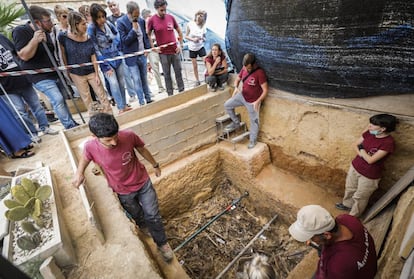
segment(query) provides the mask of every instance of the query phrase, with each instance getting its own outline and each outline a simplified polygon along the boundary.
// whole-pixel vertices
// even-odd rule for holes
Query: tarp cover
[[[227,51],[237,69],[241,69],[242,57],[247,52],[255,53],[261,66],[268,74],[270,86],[296,94],[318,97],[328,97],[345,98],[414,93],[414,0],[247,0],[227,1],[226,5],[228,21],[226,36],[226,45]]]

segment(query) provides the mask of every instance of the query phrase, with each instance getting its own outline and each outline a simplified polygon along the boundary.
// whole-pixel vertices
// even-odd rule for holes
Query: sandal
[[[34,145],[32,144],[30,144],[24,148],[22,149],[26,150],[29,150],[34,148]]]
[[[25,150],[19,155],[17,155],[13,153],[11,156],[12,159],[24,158],[28,158],[31,157],[35,155],[35,152],[27,150],[22,149]]]

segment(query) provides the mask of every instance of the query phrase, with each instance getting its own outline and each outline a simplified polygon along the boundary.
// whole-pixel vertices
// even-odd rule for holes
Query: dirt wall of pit
[[[396,114],[389,110],[399,108],[387,108],[385,104],[384,110],[365,109],[359,104],[355,106],[348,104],[336,104],[334,100],[326,100],[322,102],[318,99],[298,97],[272,88],[261,109],[260,117],[261,125],[259,137],[259,141],[266,143],[269,147],[271,154],[272,164],[296,174],[302,178],[312,181],[332,192],[342,195],[344,187],[346,173],[355,154],[351,146],[361,135],[362,131],[368,126],[370,117],[375,114],[382,113],[391,113],[397,116],[400,122],[396,131],[392,134],[396,142],[396,149],[394,154],[387,160],[383,178],[380,184],[380,193],[385,193],[414,163],[414,115],[402,115]],[[411,108],[413,114],[414,98],[407,98],[411,103],[399,104],[403,107]],[[249,120],[245,110],[241,109],[242,119]],[[381,97],[377,97],[377,101],[381,102]],[[388,99],[384,98],[385,103]]]

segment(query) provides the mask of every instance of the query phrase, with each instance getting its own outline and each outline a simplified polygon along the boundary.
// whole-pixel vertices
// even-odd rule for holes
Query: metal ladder
[[[246,123],[244,122],[240,122],[240,127],[231,130],[225,129],[225,125],[231,123],[231,119],[229,115],[227,114],[226,114],[222,116],[217,118],[216,119],[217,143],[221,140],[227,141],[232,143],[233,145],[233,149],[236,150],[236,144],[244,139],[249,136],[250,133],[247,129]],[[236,115],[240,120],[240,114],[238,113]]]

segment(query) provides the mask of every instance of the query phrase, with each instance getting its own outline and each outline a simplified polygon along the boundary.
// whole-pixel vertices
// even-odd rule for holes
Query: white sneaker
[[[40,137],[36,135],[35,134],[32,138],[31,136],[31,141],[35,143],[40,143],[42,141]]]
[[[131,96],[129,99],[129,103],[135,102],[137,99],[135,96]]]
[[[47,134],[50,135],[57,135],[59,132],[49,127],[44,128],[46,129],[40,131],[38,134],[40,136]]]

